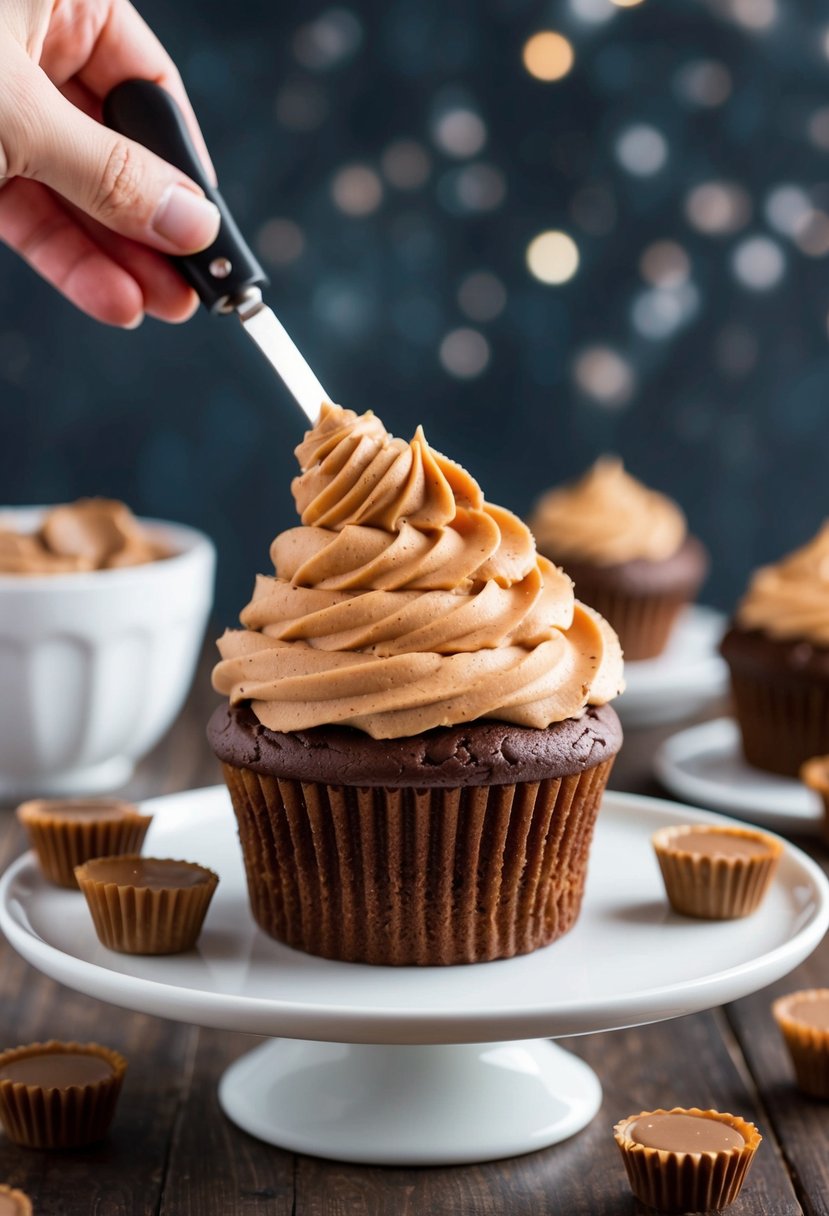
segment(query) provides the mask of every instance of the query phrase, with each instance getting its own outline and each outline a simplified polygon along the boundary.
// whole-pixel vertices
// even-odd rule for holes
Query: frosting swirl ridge
[[[785,557],[778,563],[759,568],[752,577],[748,589],[737,610],[737,621],[744,629],[758,629],[772,637],[784,640],[802,639],[829,648],[829,519],[812,540]]]
[[[639,559],[662,562],[677,553],[688,535],[685,517],[678,505],[665,495],[650,489],[626,472],[620,457],[603,456],[578,480],[548,491],[537,503],[529,521],[541,550],[550,552],[558,560],[584,561],[600,566],[613,565]]]
[[[221,658],[214,671],[214,686],[234,703],[249,700],[261,724],[280,733],[328,724],[352,725],[377,738],[394,738],[486,717],[538,728],[580,714],[587,704],[603,704],[620,692],[622,667],[618,639],[601,617],[575,600],[568,575],[537,554],[530,530],[512,513],[486,502],[478,484],[463,468],[430,448],[420,428],[409,443],[389,436],[377,418],[327,405],[296,451],[302,471],[291,485],[302,525],[279,534],[270,549],[276,575],[257,577],[253,597],[241,615],[242,630],[230,630],[218,641]]]

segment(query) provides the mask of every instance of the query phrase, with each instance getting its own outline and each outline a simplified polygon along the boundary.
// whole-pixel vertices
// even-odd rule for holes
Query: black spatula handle
[[[143,145],[185,173],[202,187],[207,197],[217,205],[221,215],[221,225],[216,241],[206,249],[193,255],[171,257],[171,261],[210,311],[225,311],[248,289],[267,285],[267,276],[243,237],[220,193],[207,178],[178,105],[168,92],[153,82],[135,79],[123,82],[110,91],[103,103],[103,119],[110,128]]]

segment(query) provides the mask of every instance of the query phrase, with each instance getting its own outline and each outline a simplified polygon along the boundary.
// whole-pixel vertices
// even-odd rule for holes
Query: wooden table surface
[[[829,1213],[829,1106],[798,1095],[768,1006],[777,993],[829,983],[829,947],[826,940],[809,960],[781,983],[727,1007],[652,1026],[573,1039],[566,1044],[595,1068],[605,1089],[603,1106],[590,1127],[563,1144],[520,1158],[461,1168],[377,1168],[333,1163],[276,1149],[245,1135],[224,1118],[217,1103],[217,1082],[224,1068],[257,1041],[248,1035],[197,1028],[120,1010],[75,993],[43,977],[0,941],[0,1043],[5,1046],[49,1038],[100,1040],[124,1052],[131,1063],[114,1126],[107,1140],[92,1149],[59,1154],[21,1150],[0,1135],[0,1180],[28,1191],[37,1216],[362,1216],[370,1213],[544,1216],[626,1216],[645,1211],[631,1197],[610,1128],[617,1119],[640,1110],[673,1105],[709,1107],[739,1113],[757,1123],[765,1137],[740,1200],[729,1210],[734,1216]],[[204,741],[204,724],[214,702],[205,669],[200,674],[189,702],[169,736],[139,768],[127,792],[134,798],[213,784],[219,771]],[[610,784],[619,789],[659,794],[648,773],[653,749],[671,729],[630,730]],[[26,848],[23,836],[11,812],[0,813],[0,869]],[[827,851],[817,840],[797,841],[826,867]]]

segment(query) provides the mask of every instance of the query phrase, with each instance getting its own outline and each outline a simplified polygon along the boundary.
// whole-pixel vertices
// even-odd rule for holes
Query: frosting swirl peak
[[[302,525],[279,534],[270,549],[276,576],[258,576],[251,601],[240,616],[245,629],[229,631],[221,638],[213,685],[234,703],[248,700],[263,726],[282,732],[330,724],[352,725],[377,738],[393,738],[488,717],[537,728],[580,714],[587,704],[603,704],[620,692],[622,668],[618,639],[599,615],[575,601],[570,578],[537,553],[531,531],[512,513],[486,502],[476,481],[461,467],[430,448],[420,428],[409,443],[390,436],[375,416],[327,405],[296,451],[302,472],[291,485]]]
[[[577,481],[550,490],[538,501],[530,518],[530,525],[542,551],[549,551],[558,561],[582,561],[601,566],[613,565],[639,559],[662,561],[675,555],[688,535],[685,517],[678,505],[665,495],[650,489],[626,472],[619,457],[603,456]]]
[[[829,648],[829,520],[826,520],[813,539],[777,563],[760,568],[754,573],[746,593],[737,610],[737,622],[743,628],[760,630],[772,637],[783,640],[801,639]]]

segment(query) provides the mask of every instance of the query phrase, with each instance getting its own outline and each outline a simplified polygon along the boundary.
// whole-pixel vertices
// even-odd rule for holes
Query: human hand
[[[128,78],[150,79],[166,88],[178,102],[211,176],[210,160],[176,67],[128,0],[0,0],[0,239],[19,252],[29,264],[79,308],[101,322],[134,329],[146,314],[171,322],[185,321],[197,307],[198,299],[162,254],[189,254],[210,245],[218,232],[219,213],[196,183],[145,148],[107,129],[100,121],[102,98],[117,84]]]

